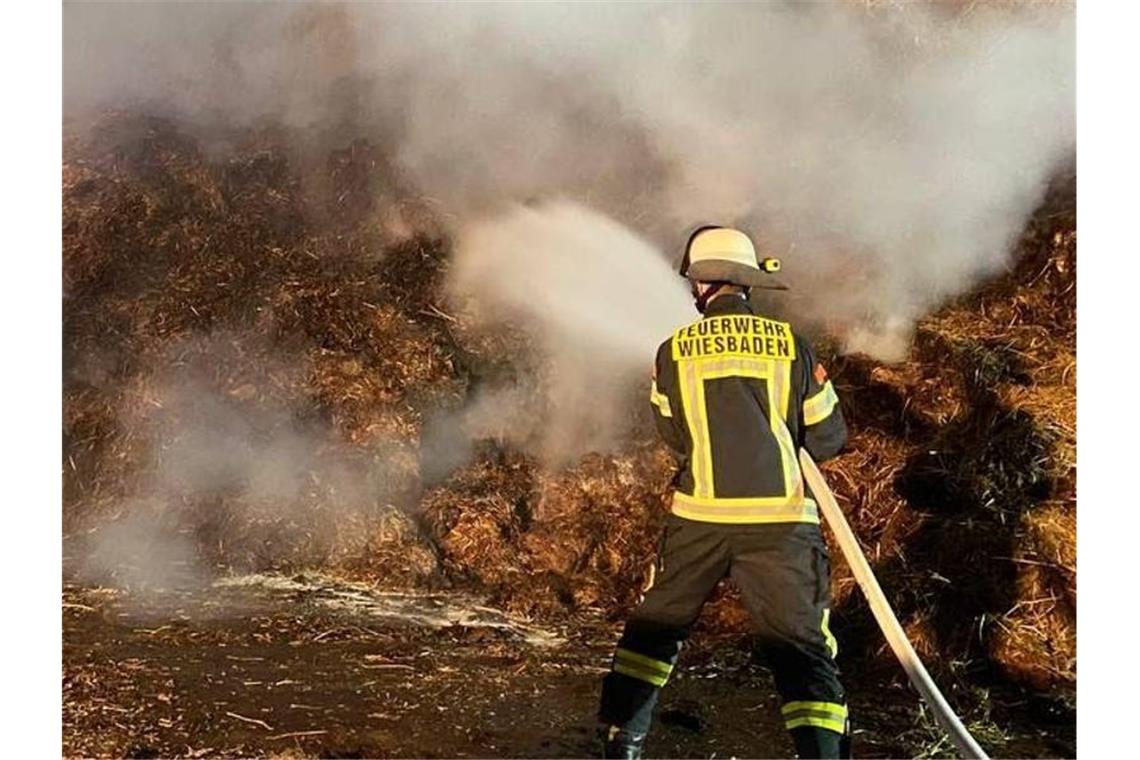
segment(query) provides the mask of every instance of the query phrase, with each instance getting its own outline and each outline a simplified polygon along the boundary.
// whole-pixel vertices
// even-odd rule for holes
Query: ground
[[[543,629],[512,619],[465,596],[387,594],[319,575],[285,576],[263,575],[233,578],[190,589],[142,593],[79,585],[64,579],[64,756],[583,757],[596,755],[593,711],[618,627],[599,619],[584,619],[560,629]],[[645,749],[650,757],[789,757],[792,749],[779,723],[777,698],[767,673],[750,658],[746,640],[698,637],[683,652],[679,670],[663,695],[656,728]],[[857,721],[856,750],[861,757],[946,755],[949,746],[930,742],[929,725],[900,677],[863,681],[848,674],[851,707]],[[1073,730],[1062,721],[1003,732],[1000,754],[1007,756],[1073,756],[1075,748]]]

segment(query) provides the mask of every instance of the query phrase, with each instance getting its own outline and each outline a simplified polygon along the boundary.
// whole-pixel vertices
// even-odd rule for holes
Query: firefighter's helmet
[[[779,259],[769,257],[758,261],[755,248],[750,238],[741,230],[713,225],[706,225],[697,228],[688,238],[680,266],[680,274],[688,279],[709,282],[726,282],[743,287],[784,288],[779,284],[773,282],[770,275],[780,270]]]

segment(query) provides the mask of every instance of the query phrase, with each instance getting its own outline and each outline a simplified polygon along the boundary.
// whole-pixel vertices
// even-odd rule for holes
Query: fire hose
[[[812,491],[859,585],[884,636],[915,688],[932,710],[935,718],[963,758],[988,760],[987,756],[954,712],[923,665],[892,610],[856,538],[817,465],[806,451],[800,450],[800,460],[805,479]]]

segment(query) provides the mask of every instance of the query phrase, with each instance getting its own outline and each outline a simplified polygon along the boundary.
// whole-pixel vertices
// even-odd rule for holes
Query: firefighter
[[[775,258],[759,262],[752,241],[740,230],[711,226],[696,229],[685,246],[680,273],[689,279],[700,319],[675,331],[658,349],[650,397],[659,432],[681,460],[659,551],[654,581],[626,624],[603,685],[600,710],[604,757],[639,758],[659,692],[671,676],[681,647],[707,598],[722,578],[731,576],[755,625],[757,648],[772,672],[782,700],[782,718],[800,758],[837,758],[848,753],[848,713],[834,658],[838,647],[829,629],[829,555],[821,533],[816,502],[801,477],[797,452],[802,446],[819,462],[838,454],[846,442],[846,427],[834,388],[808,343],[786,323],[758,314],[746,299],[751,287],[773,287],[771,274],[780,267]]]

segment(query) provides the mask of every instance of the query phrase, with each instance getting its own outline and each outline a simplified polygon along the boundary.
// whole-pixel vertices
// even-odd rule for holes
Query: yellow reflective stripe
[[[667,681],[667,676],[658,675],[646,670],[620,662],[615,662],[613,666],[613,671],[619,673],[644,681],[659,687],[664,686]]]
[[[792,364],[787,362],[773,362],[772,365],[774,369],[774,378],[778,388],[777,398],[779,402],[779,415],[781,419],[786,421],[788,413],[788,409],[790,397],[790,381]]]
[[[660,393],[654,380],[651,387],[650,400],[653,405],[657,407],[662,416],[667,417],[672,417],[672,413],[670,403],[668,397],[664,394]]]
[[[804,499],[799,502],[794,502],[785,497],[780,496],[768,497],[725,497],[701,498],[678,491],[674,493],[675,500],[679,499],[689,504],[699,506],[755,506],[776,507],[785,506],[798,509],[815,508],[816,504],[812,499]]]
[[[694,482],[694,494],[704,497],[712,497],[712,474],[711,449],[707,433],[707,415],[704,405],[702,381],[698,377],[696,366],[691,361],[679,364],[678,371],[680,392],[684,414],[692,442],[692,452],[690,467]]]
[[[707,359],[682,362],[687,378],[692,388],[691,395],[695,407],[689,430],[693,435],[693,494],[700,498],[715,498],[716,494],[712,472],[712,451],[708,412],[705,401],[705,382],[722,377],[755,377],[759,379],[768,379],[768,362],[750,357],[711,357]]]
[[[691,362],[699,368],[699,374],[702,380],[715,379],[729,377],[749,377],[767,380],[770,376],[770,362],[756,359],[744,358],[728,358],[712,357]]]
[[[627,649],[618,648],[615,653],[615,660],[624,661],[659,672],[667,676],[672,672],[673,665],[667,662],[654,659]]]
[[[784,493],[789,495],[792,491],[792,485],[788,463],[789,456],[785,446],[785,437],[781,435],[781,429],[785,427],[779,413],[782,390],[780,378],[773,376],[767,384],[770,429],[780,451],[781,467],[784,484]]]
[[[704,495],[711,498],[715,496],[715,482],[713,462],[711,447],[711,429],[708,418],[704,379],[697,368],[694,376],[695,378],[696,404],[698,419],[701,426],[701,437],[704,448],[704,454],[702,466],[703,471],[702,478],[705,491]]]
[[[831,381],[827,380],[820,391],[803,402],[804,425],[810,426],[819,423],[829,416],[839,401]]]
[[[721,522],[819,522],[812,502],[810,514],[803,514],[804,489],[793,440],[786,423],[791,394],[791,363],[743,356],[714,356],[680,362],[678,366],[680,391],[686,420],[694,446],[690,466],[694,482],[693,497],[700,499],[715,499],[715,490],[710,431],[705,395],[705,381],[729,377],[748,377],[764,380],[767,393],[771,431],[780,451],[785,495],[773,498],[767,504],[786,505],[790,501],[800,507],[795,516],[759,514],[727,514],[698,516],[689,505],[675,506],[674,512],[690,519]]]
[[[824,608],[821,621],[821,631],[823,632],[827,646],[833,659],[837,656],[838,650],[838,646],[837,641],[829,628],[830,608]]]
[[[790,718],[799,713],[806,711],[825,713],[837,718],[846,720],[848,713],[848,709],[844,704],[819,701],[789,701],[782,706],[781,711],[785,717]]]
[[[782,707],[786,728],[791,729],[808,726],[824,728],[842,734],[846,732],[846,726],[848,711],[846,706],[837,703],[810,701],[793,701],[787,703]]]
[[[844,734],[846,731],[846,721],[831,718],[813,714],[786,720],[785,725],[788,730],[808,726],[827,729],[839,734]]]
[[[678,492],[674,492],[671,512],[681,517],[697,521],[734,524],[751,523],[820,523],[817,505],[811,499],[791,500],[785,497],[735,498],[702,498]]]
[[[772,380],[768,383],[769,391],[770,424],[773,435],[777,442],[781,453],[781,465],[784,478],[785,495],[799,499],[803,497],[803,481],[796,454],[795,446],[786,423],[786,417],[789,401],[791,364],[782,362],[772,362]]]
[[[698,367],[697,375],[703,387],[703,381],[728,377],[750,377],[766,381],[770,428],[781,452],[781,465],[784,481],[784,493],[786,497],[801,499],[804,493],[802,474],[800,470],[793,440],[786,423],[791,387],[791,362],[771,361],[748,357],[711,357],[690,362]],[[701,496],[700,490],[694,489],[695,495]]]

